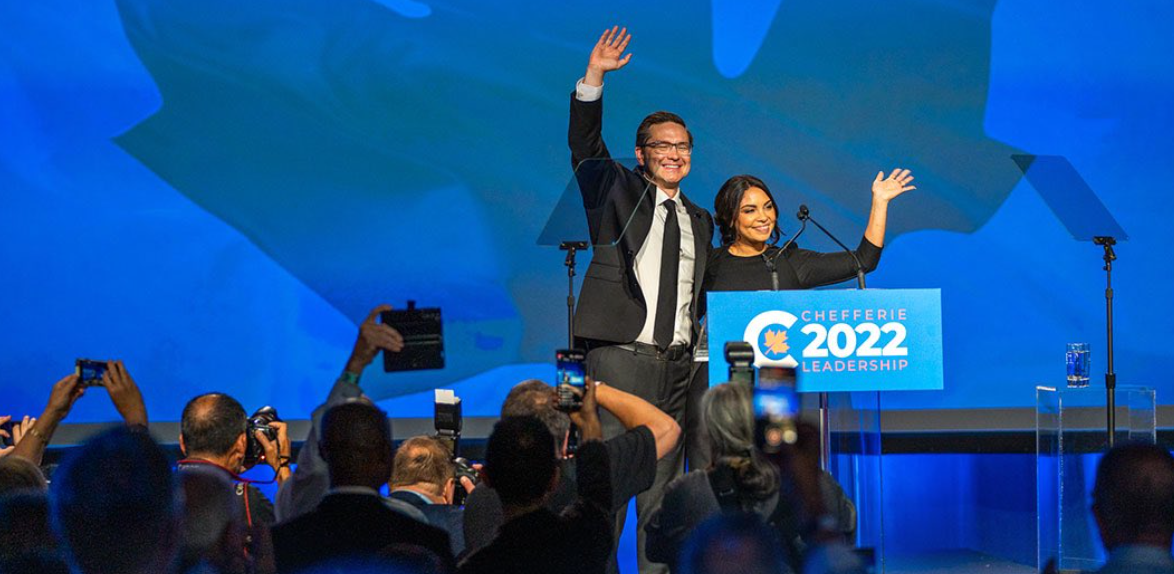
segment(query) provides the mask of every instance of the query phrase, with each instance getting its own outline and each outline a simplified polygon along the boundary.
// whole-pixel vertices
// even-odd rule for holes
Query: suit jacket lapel
[[[696,309],[696,304],[704,276],[708,257],[709,247],[711,240],[705,218],[707,213],[685,198],[684,202],[690,215],[693,234],[695,259],[694,264],[694,309]]]

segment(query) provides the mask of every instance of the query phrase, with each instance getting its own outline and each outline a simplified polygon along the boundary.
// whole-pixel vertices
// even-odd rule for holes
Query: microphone
[[[796,215],[801,223],[800,229],[790,238],[785,242],[782,248],[771,257],[767,257],[764,252],[763,258],[771,274],[773,290],[779,290],[779,284],[776,263],[777,258],[785,252],[798,238],[805,231],[807,219],[809,218],[807,206],[801,205],[799,211]]]
[[[838,245],[851,256],[856,265],[858,286],[859,289],[865,289],[865,273],[861,264],[856,254],[825,228],[810,216],[806,206],[801,204],[799,212],[800,219],[809,220]]]

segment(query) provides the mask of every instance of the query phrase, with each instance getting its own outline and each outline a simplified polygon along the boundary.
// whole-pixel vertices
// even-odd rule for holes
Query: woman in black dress
[[[802,289],[840,282],[856,276],[856,263],[848,252],[821,253],[798,248],[794,243],[786,246],[786,253],[781,253],[778,244],[780,233],[776,225],[777,207],[769,189],[759,178],[740,174],[725,181],[715,200],[715,217],[721,233],[722,246],[714,250],[707,267],[703,286],[705,290],[730,291]],[[905,192],[916,188],[908,184],[913,180],[909,170],[897,168],[887,177],[880,171],[872,185],[872,202],[868,224],[855,254],[866,273],[875,269],[879,261],[884,239],[889,201]]]
[[[778,208],[765,182],[753,176],[739,175],[726,180],[715,199],[715,218],[721,233],[722,245],[713,251],[707,265],[703,286],[704,291],[740,291],[804,289],[841,282],[856,276],[857,268],[853,257],[846,252],[823,253],[799,248],[794,242],[784,244],[786,252],[778,245],[781,234],[776,225]],[[909,185],[913,178],[909,170],[897,168],[887,176],[880,172],[872,183],[872,202],[868,224],[855,254],[866,274],[877,267],[883,246],[889,201],[903,193],[917,188]],[[707,468],[710,461],[701,426],[699,410],[700,398],[709,386],[706,350],[695,354],[698,363],[694,366],[687,398],[685,444],[689,468]],[[706,346],[706,335],[703,329],[701,345]],[[704,313],[705,298],[703,294],[700,315]],[[716,360],[722,360],[719,345]]]

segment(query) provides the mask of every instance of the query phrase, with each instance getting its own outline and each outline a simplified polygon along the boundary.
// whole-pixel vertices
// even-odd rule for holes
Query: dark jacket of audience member
[[[78,450],[70,454],[54,474],[51,488],[53,524],[75,570],[84,574],[158,574],[170,571],[180,547],[181,519],[171,464],[163,450],[151,439],[144,428],[137,430],[120,427],[98,434]]]
[[[578,500],[557,515],[543,504],[558,482],[559,470],[554,441],[546,426],[535,417],[505,417],[496,424],[487,447],[484,471],[486,481],[494,487],[502,503],[506,520],[493,540],[486,547],[474,552],[463,561],[459,570],[463,574],[543,572],[598,574],[604,572],[612,552],[613,524],[608,508],[611,503],[610,474],[607,449],[597,441],[586,442],[578,451]]]
[[[59,551],[57,543],[51,530],[48,493],[43,489],[27,489],[0,495],[0,572],[29,572],[22,568],[33,561],[39,564],[55,561],[60,563],[62,568],[68,569]]]
[[[244,574],[251,571],[244,552],[247,529],[233,484],[223,473],[211,468],[195,466],[180,471],[178,475],[184,503],[183,539],[180,564],[182,572],[190,572],[198,568],[209,569],[220,574]]]
[[[319,450],[323,416],[333,407],[362,399],[363,394],[359,384],[340,377],[330,389],[326,401],[311,413],[311,428],[298,454],[296,469],[292,476],[280,486],[276,499],[276,512],[278,521],[284,523],[313,511],[330,490],[330,476],[329,469]],[[416,506],[400,500],[386,499],[385,503],[392,509],[418,521],[428,524],[429,520]]]
[[[377,491],[390,476],[392,465],[392,444],[390,427],[386,413],[371,405],[361,402],[351,402],[332,407],[323,417],[318,447],[329,471],[331,489],[314,511],[274,527],[272,531],[278,571],[290,572],[329,560],[351,556],[375,556],[391,547],[404,546],[404,552],[415,552],[414,547],[420,547],[433,553],[445,564],[452,565],[452,558],[448,536],[444,531],[407,517],[389,507]]]

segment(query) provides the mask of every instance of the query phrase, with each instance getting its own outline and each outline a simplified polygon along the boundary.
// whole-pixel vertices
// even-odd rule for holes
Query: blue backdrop
[[[870,181],[879,168],[911,167],[919,188],[893,204],[886,250],[871,287],[942,288],[946,390],[889,394],[886,408],[1027,407],[1037,383],[1059,383],[1064,342],[1090,341],[1095,371],[1104,370],[1103,276],[1099,248],[1072,240],[1008,157],[1013,153],[1067,155],[1130,235],[1116,268],[1117,362],[1121,383],[1154,385],[1161,403],[1172,403],[1173,268],[1161,251],[1172,242],[1174,161],[1174,5],[1164,1],[1062,5],[1053,2],[732,0],[654,5],[605,0],[591,3],[364,0],[165,3],[146,0],[0,2],[0,286],[0,413],[39,413],[51,383],[71,370],[74,357],[122,357],[144,390],[153,420],[175,420],[188,397],[214,388],[231,392],[249,408],[272,403],[286,417],[306,417],[341,369],[359,322],[376,303],[411,300],[445,309],[449,367],[443,371],[388,375],[370,370],[363,385],[397,416],[428,416],[431,387],[456,387],[470,414],[495,414],[507,387],[526,377],[552,378],[551,353],[565,338],[563,254],[534,242],[571,174],[565,139],[567,100],[596,37],[615,21],[634,31],[632,64],[607,78],[606,136],[612,150],[629,150],[636,124],[649,111],[669,108],[685,117],[699,142],[684,193],[705,206],[727,176],[748,172],[765,178],[784,207],[806,202],[821,221],[851,243],[866,222]],[[116,412],[99,396],[79,402],[70,422],[112,420]],[[831,249],[809,232],[804,246]]]

